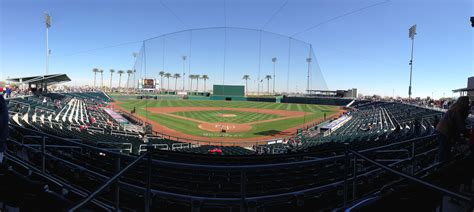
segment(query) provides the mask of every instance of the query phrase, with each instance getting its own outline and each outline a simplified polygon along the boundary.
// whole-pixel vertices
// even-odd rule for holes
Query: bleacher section
[[[135,127],[125,127],[115,121],[105,107],[112,100],[103,93],[79,93],[57,94],[52,93],[45,97],[31,97],[23,99],[10,100],[9,107],[12,114],[18,113],[16,122],[21,126],[52,133],[62,137],[83,139],[98,146],[107,146],[111,149],[117,149],[117,151],[138,154],[144,151],[146,145],[139,134],[143,132],[140,128],[141,122],[128,114],[123,114]],[[369,141],[381,143],[434,134],[434,123],[442,112],[402,104],[386,102],[353,102],[354,108],[342,117],[320,128],[321,133],[309,133],[302,137],[297,137],[280,142],[262,146],[256,146],[251,150],[239,147],[223,151],[224,154],[269,154],[306,151],[324,150],[327,145],[328,149],[335,150],[340,149],[341,144],[347,142],[363,143]],[[206,153],[215,146],[191,145],[168,139],[164,136],[158,135],[148,135],[150,141],[157,149],[182,151],[198,153]],[[87,133],[81,132],[81,126],[88,125]],[[62,101],[61,108],[54,105],[54,101]],[[42,104],[43,98],[47,98],[47,104]],[[174,143],[180,148],[172,148]],[[330,130],[324,128],[331,125]]]
[[[277,143],[256,146],[252,149],[235,146],[224,146],[188,144],[168,139],[158,134],[147,135],[148,143],[143,141],[140,132],[123,128],[102,110],[110,100],[106,95],[98,93],[76,93],[72,94],[54,94],[46,96],[52,101],[59,100],[63,103],[60,108],[41,104],[42,96],[8,101],[10,113],[25,114],[27,120],[11,121],[11,138],[8,143],[9,170],[0,170],[0,183],[6,178],[13,179],[18,184],[0,185],[0,195],[8,194],[25,201],[16,204],[27,211],[31,206],[23,202],[37,203],[40,210],[65,210],[97,189],[120,170],[133,162],[141,154],[147,152],[149,159],[140,161],[119,178],[120,189],[108,189],[92,202],[85,206],[84,210],[115,210],[117,190],[120,210],[145,211],[146,187],[150,185],[151,210],[181,211],[192,209],[196,211],[234,211],[240,207],[266,211],[327,210],[342,206],[343,194],[349,193],[352,201],[369,195],[400,179],[364,160],[356,160],[346,157],[350,148],[385,165],[421,178],[433,171],[437,146],[433,129],[440,112],[407,105],[388,102],[353,102],[353,108],[346,114],[349,118],[346,123],[334,130],[330,136],[307,132],[302,135]],[[223,153],[208,153],[214,148],[219,148]],[[349,188],[344,186],[348,178],[353,183]],[[130,122],[141,124],[137,119]]]

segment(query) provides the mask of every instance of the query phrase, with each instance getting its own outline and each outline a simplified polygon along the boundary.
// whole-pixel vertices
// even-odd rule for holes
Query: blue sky
[[[50,63],[50,73],[67,73],[76,85],[93,84],[92,68],[97,67],[104,69],[131,69],[134,63],[132,53],[140,50],[142,40],[168,33],[194,28],[227,26],[259,29],[288,36],[298,33],[294,38],[312,44],[314,55],[329,89],[345,89],[355,87],[363,94],[396,95],[407,96],[409,73],[410,41],[408,37],[408,28],[415,23],[418,27],[418,34],[415,41],[415,54],[413,80],[413,96],[452,96],[451,90],[466,86],[467,77],[474,75],[474,42],[474,29],[470,27],[469,17],[474,15],[474,5],[471,0],[392,0],[387,2],[370,0],[357,1],[341,0],[290,0],[285,4],[286,0],[241,1],[233,0],[221,1],[171,0],[155,1],[114,1],[110,0],[94,1],[58,1],[0,0],[0,40],[0,78],[34,75],[44,73],[45,32],[42,12],[49,11],[53,17],[53,26],[50,30],[50,47],[52,51]],[[249,33],[228,32],[228,42],[233,41],[227,46],[225,83],[236,84],[243,83],[239,76],[249,71],[255,76],[258,69],[258,35]],[[215,59],[222,55],[222,45],[208,45],[209,51],[204,50],[197,41],[201,35],[203,43],[222,40],[221,32],[195,34],[194,49],[190,67],[193,73],[205,68],[215,83],[222,82],[222,57]],[[260,67],[262,76],[271,68],[271,54],[279,55],[277,89],[286,89],[285,82],[278,81],[285,77],[286,63],[284,53],[287,47],[284,40],[275,38],[265,44]],[[178,56],[184,48],[180,42],[174,42],[176,52],[166,51],[165,68],[171,72],[180,72],[182,65]],[[304,80],[292,76],[304,76],[305,63],[298,60],[294,67],[296,73],[291,73],[290,87],[299,85],[300,92],[305,85]],[[156,75],[163,61],[147,59],[147,76]],[[324,23],[336,17],[378,3],[382,4]],[[149,55],[156,51],[157,58],[161,52],[157,43],[156,48],[149,50]],[[316,66],[313,65],[313,78],[317,78]],[[298,51],[305,52],[305,45],[301,44]],[[109,77],[106,73],[103,80],[108,82]],[[294,52],[294,56],[299,58],[301,53]],[[320,84],[317,79],[313,79],[313,84]],[[314,25],[319,27],[304,31]],[[186,40],[176,35],[177,40]],[[115,75],[114,84],[118,83]],[[284,4],[283,8],[275,13]]]

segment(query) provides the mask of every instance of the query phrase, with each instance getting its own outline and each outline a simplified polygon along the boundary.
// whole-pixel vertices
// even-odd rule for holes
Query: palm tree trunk
[[[198,93],[199,80],[199,78],[195,79],[197,80],[196,86],[197,84],[196,90]]]
[[[118,86],[120,89],[121,85],[121,78],[122,74],[119,74],[119,84]]]
[[[191,79],[191,82],[190,91],[192,91],[192,85],[193,79]]]
[[[267,79],[267,93],[269,93],[269,79]]]
[[[109,89],[112,90],[112,71],[110,77],[110,82]]]
[[[96,72],[94,72],[94,88],[96,88]]]
[[[177,79],[179,78],[175,78],[175,93],[177,90]]]
[[[164,90],[163,89],[163,76],[161,76],[160,87],[160,91]]]
[[[167,87],[168,93],[169,91],[169,77],[166,78],[168,79]]]
[[[206,79],[204,79],[204,92],[206,92]]]
[[[101,72],[101,89],[103,89],[103,72]]]
[[[248,95],[248,86],[247,82],[248,80],[246,78],[245,82],[246,80],[246,95]]]

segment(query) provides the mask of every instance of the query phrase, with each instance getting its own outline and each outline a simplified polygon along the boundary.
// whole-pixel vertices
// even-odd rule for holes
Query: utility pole
[[[409,39],[410,37],[412,41],[411,52],[411,58],[409,63],[410,67],[410,75],[409,92],[409,99],[411,99],[412,91],[412,77],[413,59],[414,41],[414,40],[416,33],[416,25],[413,25],[409,30]]]

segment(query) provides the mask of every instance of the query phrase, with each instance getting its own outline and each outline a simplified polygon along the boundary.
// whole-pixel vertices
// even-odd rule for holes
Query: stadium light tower
[[[412,91],[412,75],[413,59],[414,41],[414,40],[416,33],[416,25],[413,25],[409,30],[409,37],[412,41],[411,52],[411,58],[409,63],[410,67],[410,75],[409,90],[408,95],[409,93],[409,99],[411,99]]]
[[[182,88],[183,92],[185,89],[185,77],[186,79],[185,74],[185,62],[187,58],[187,56],[182,56],[183,64],[183,75],[182,79],[183,79],[182,85],[183,83]]]
[[[275,66],[277,59],[278,58],[274,57],[272,58],[273,66],[273,94],[275,94],[275,76],[276,78],[275,73]]]
[[[309,84],[310,72],[310,65],[312,60],[313,59],[309,57],[309,58],[306,59],[306,61],[308,64],[307,80],[307,92],[309,95],[309,89],[311,88],[309,86],[310,82]]]
[[[46,13],[45,11],[45,15],[46,33],[46,75],[50,74],[49,73],[49,57],[51,50],[50,52],[49,45],[49,29],[52,25],[52,18],[47,11]]]

